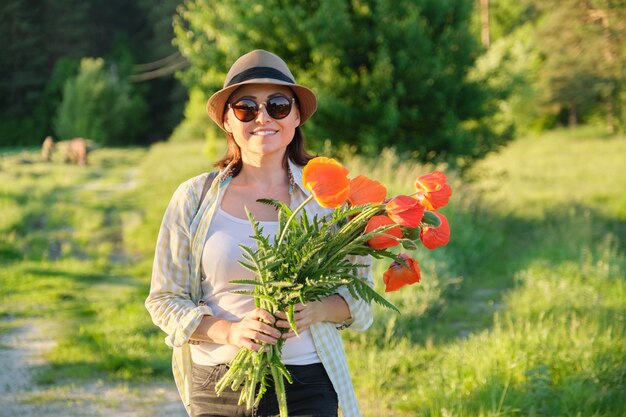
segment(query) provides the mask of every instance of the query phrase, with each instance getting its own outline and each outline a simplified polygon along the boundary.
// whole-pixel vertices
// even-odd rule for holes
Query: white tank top
[[[233,321],[239,321],[245,314],[254,309],[254,299],[250,296],[231,293],[236,290],[250,290],[252,286],[235,284],[230,284],[231,279],[255,279],[255,274],[239,264],[238,260],[243,260],[240,243],[254,248],[256,242],[250,237],[253,233],[251,225],[248,220],[235,217],[218,208],[209,230],[202,254],[202,266],[206,279],[202,282],[203,300],[212,310],[215,316]],[[283,363],[290,365],[302,365],[320,362],[310,331],[301,331],[299,337],[288,339],[283,346],[282,351]],[[192,361],[197,364],[213,366],[227,363],[234,358],[240,348],[234,346],[209,343],[203,343],[191,346]],[[260,222],[264,235],[272,237],[276,234],[279,222],[273,221]]]

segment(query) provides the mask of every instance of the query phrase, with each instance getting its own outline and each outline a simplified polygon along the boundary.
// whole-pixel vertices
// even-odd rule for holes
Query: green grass
[[[358,395],[366,415],[483,416],[622,416],[625,411],[626,344],[624,338],[626,297],[624,292],[626,229],[624,209],[626,138],[595,138],[593,133],[563,131],[535,138],[521,139],[477,165],[464,180],[454,184],[455,194],[447,211],[452,227],[452,241],[441,258],[432,259],[429,253],[415,253],[422,263],[434,262],[448,274],[423,275],[423,282],[442,276],[459,278],[425,314],[394,317],[378,310],[373,328],[364,336],[349,336],[347,349]],[[420,289],[405,291],[418,299]],[[407,294],[394,294],[392,299],[407,298]]]
[[[169,369],[163,360],[162,337],[150,322],[142,303],[149,285],[146,279],[146,272],[134,274],[138,260],[125,242],[127,219],[138,215],[132,199],[137,168],[147,152],[142,149],[102,149],[91,155],[89,167],[85,168],[62,164],[41,162],[36,152],[23,153],[16,157],[9,155],[0,159],[0,208],[2,212],[0,254],[2,266],[0,293],[0,315],[9,320],[31,318],[48,321],[58,329],[58,345],[48,355],[49,365],[43,366],[38,374],[39,382],[51,383],[66,378],[82,378],[94,376],[134,379],[155,374],[165,376]]]
[[[368,333],[343,332],[355,387],[364,416],[398,415],[449,416],[622,416],[625,412],[626,344],[624,340],[626,297],[624,291],[626,235],[626,137],[610,137],[592,129],[555,131],[538,137],[522,138],[476,165],[462,177],[449,172],[455,195],[444,210],[453,229],[450,245],[431,252],[421,248],[413,253],[422,268],[422,283],[388,295],[401,308],[401,315],[375,307],[375,321]],[[94,152],[88,168],[42,163],[34,150],[0,155],[0,317],[4,317],[0,332],[11,327],[12,319],[43,318],[59,325],[58,344],[48,355],[49,364],[40,368],[39,381],[45,383],[96,376],[132,382],[157,378],[170,378],[170,357],[161,332],[152,325],[143,304],[149,285],[153,248],[163,212],[176,186],[187,178],[212,169],[200,143],[159,144],[149,149],[101,149]],[[374,162],[349,156],[344,161],[354,175],[363,173],[385,183],[392,194],[411,191],[414,178],[435,168],[401,160],[387,152]],[[373,269],[378,289],[382,290],[381,277],[387,262],[376,262]]]

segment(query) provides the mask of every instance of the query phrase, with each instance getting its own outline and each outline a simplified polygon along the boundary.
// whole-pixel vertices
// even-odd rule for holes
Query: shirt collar
[[[290,177],[290,182],[292,188],[296,186],[308,197],[310,193],[303,184],[302,179],[302,173],[303,167],[299,166],[292,162],[290,158],[288,161],[288,174]]]

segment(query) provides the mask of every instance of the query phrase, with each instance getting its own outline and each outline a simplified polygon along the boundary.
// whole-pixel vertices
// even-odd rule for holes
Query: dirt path
[[[110,416],[133,417],[187,417],[180,400],[174,382],[146,384],[128,383],[113,383],[91,378],[82,378],[74,383],[65,381],[47,385],[36,385],[36,374],[41,367],[46,365],[46,354],[55,347],[57,338],[54,329],[65,324],[52,316],[50,320],[36,318],[8,319],[0,320],[0,417],[91,417]],[[79,197],[81,192],[98,192],[98,197],[103,203],[114,197],[120,192],[126,192],[136,186],[139,169],[132,167],[128,168],[120,183],[118,173],[109,177],[102,161],[100,165],[96,163],[91,169],[93,177],[80,184],[72,192]],[[119,253],[115,252],[112,261],[116,263],[118,257],[122,262],[127,258],[121,247]],[[61,255],[60,248],[50,252],[53,259]],[[51,248],[55,246],[52,241]]]
[[[54,340],[46,329],[44,321],[29,320],[11,323],[17,326],[0,335],[0,417],[37,417],[41,416],[54,417],[98,417],[103,416],[138,417],[185,417],[186,414],[180,402],[173,382],[169,384],[158,383],[146,385],[112,384],[96,380],[72,384],[63,383],[50,386],[38,386],[33,383],[33,377],[38,367],[45,364],[44,354],[54,347]]]

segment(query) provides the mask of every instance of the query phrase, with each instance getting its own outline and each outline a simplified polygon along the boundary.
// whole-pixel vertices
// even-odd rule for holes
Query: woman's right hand
[[[275,317],[268,312],[260,308],[256,308],[245,315],[241,321],[231,323],[227,340],[229,344],[239,347],[244,347],[257,352],[260,349],[263,342],[274,345],[281,336],[281,332],[270,325],[275,323]]]

